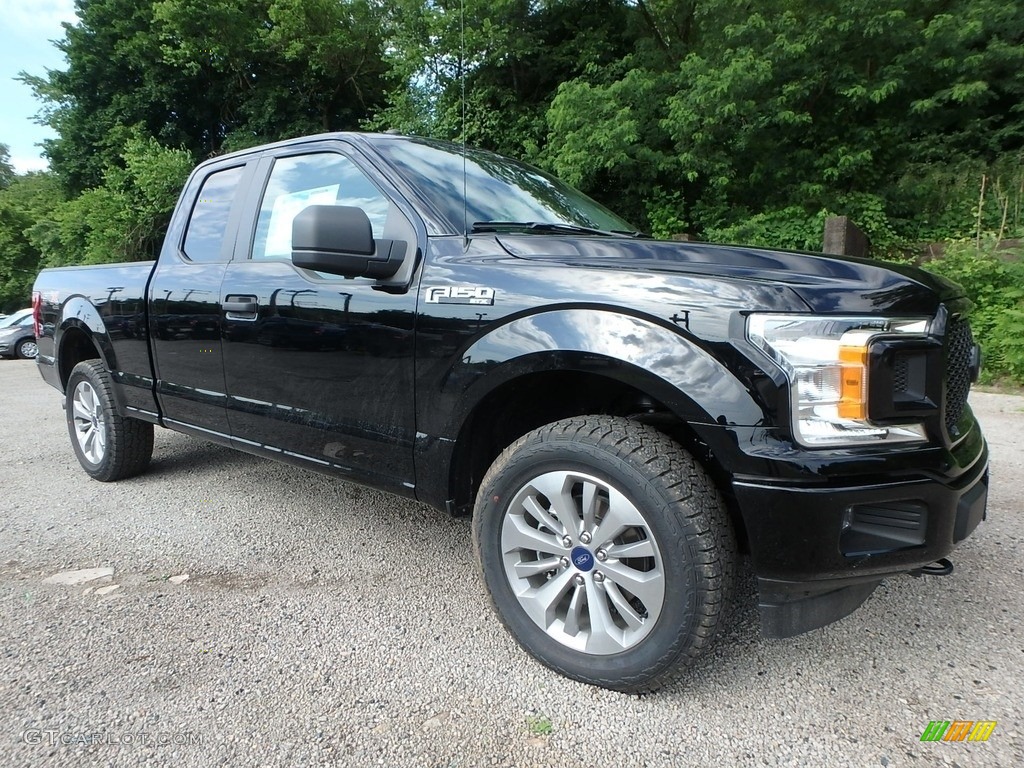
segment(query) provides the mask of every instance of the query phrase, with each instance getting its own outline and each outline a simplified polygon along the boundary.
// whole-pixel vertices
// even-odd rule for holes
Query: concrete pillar
[[[868,256],[869,239],[847,216],[831,216],[825,220],[823,253],[830,254],[863,257]]]

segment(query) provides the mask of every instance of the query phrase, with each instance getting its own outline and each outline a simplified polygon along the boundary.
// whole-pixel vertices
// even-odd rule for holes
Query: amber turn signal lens
[[[864,420],[867,416],[866,387],[868,350],[865,346],[854,346],[840,345],[839,350],[839,358],[841,369],[840,392],[840,399],[837,410],[840,418],[855,420]]]

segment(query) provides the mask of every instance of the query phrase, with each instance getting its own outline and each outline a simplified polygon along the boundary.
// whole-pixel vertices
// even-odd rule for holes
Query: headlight
[[[921,423],[877,426],[868,422],[869,343],[878,335],[926,335],[928,319],[899,319],[751,314],[747,321],[747,338],[779,365],[789,378],[792,395],[792,419],[794,436],[801,444],[811,447],[918,441],[926,439]]]

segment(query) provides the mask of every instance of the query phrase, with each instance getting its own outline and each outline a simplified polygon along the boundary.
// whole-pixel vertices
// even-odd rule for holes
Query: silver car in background
[[[31,359],[36,357],[38,351],[34,331],[32,312],[31,307],[19,311],[0,319],[0,357],[13,357]]]

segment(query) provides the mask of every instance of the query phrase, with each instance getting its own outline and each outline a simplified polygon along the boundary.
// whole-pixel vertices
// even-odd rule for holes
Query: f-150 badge
[[[469,286],[436,286],[427,288],[426,297],[426,303],[485,305],[493,305],[495,296],[495,290],[489,287]]]

